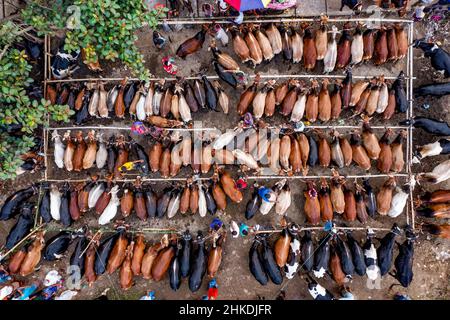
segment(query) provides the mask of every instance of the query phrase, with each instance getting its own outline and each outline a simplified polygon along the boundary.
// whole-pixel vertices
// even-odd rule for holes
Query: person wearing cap
[[[237,238],[239,236],[240,232],[239,226],[238,226],[237,222],[233,220],[234,221],[231,221],[230,227],[230,231],[233,238]]]
[[[172,57],[167,56],[162,58],[163,67],[165,71],[172,75],[176,75],[178,68],[174,63],[175,59]]]
[[[216,232],[220,230],[220,229],[223,225],[223,223],[220,219],[216,218],[214,218],[210,225],[210,228],[214,231]]]
[[[241,177],[242,178],[240,178],[236,181],[236,185],[237,189],[239,189],[241,191],[247,188],[248,185],[245,179]]]
[[[153,300],[157,299],[155,297],[155,292],[153,291],[149,291],[145,294],[147,295],[142,296],[139,300]]]
[[[249,226],[244,223],[240,223],[240,227],[239,228],[241,236],[244,237],[248,235],[249,231]]]
[[[215,278],[214,278],[209,282],[208,289],[208,300],[216,300],[218,296],[218,287],[217,282]]]
[[[142,160],[135,160],[137,161],[132,161],[124,163],[123,165],[119,167],[119,170],[121,173],[133,170],[135,169],[139,169],[141,165],[144,161]]]

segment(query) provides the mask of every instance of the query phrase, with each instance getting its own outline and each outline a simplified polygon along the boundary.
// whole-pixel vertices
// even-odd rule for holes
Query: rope
[[[28,239],[34,234],[42,228],[42,226],[39,226],[35,228],[26,236],[14,246],[4,254],[0,256],[0,261],[1,261],[16,249],[23,243]]]
[[[104,275],[106,272],[106,277],[110,283],[112,288],[113,288],[113,291],[116,296],[116,298],[120,296],[119,291],[116,286],[116,283],[112,280],[111,276],[107,271],[107,266],[100,260],[101,263],[105,270],[105,272],[101,275],[99,275],[100,276]],[[94,247],[97,257],[101,256],[100,255],[97,249],[99,248],[95,247]],[[98,276],[97,277],[98,280]]]
[[[39,211],[40,205],[44,195],[43,188],[42,184],[41,186],[40,184],[38,195],[38,200],[36,206],[35,218],[34,223],[34,227],[35,229],[38,225],[38,217],[40,216],[40,212]]]

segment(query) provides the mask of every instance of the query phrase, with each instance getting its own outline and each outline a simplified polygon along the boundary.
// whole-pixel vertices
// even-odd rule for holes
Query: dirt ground
[[[391,285],[398,282],[388,274],[381,280],[381,289],[368,289],[365,277],[356,276],[349,284],[357,299],[390,299],[396,291],[407,294],[413,299],[448,299],[450,284],[450,249],[448,240],[440,240],[420,233],[415,245],[414,268],[414,279],[409,288],[395,287],[389,291]],[[286,290],[286,299],[311,299],[304,276],[300,274],[291,280],[284,279],[282,286],[271,284],[262,287],[253,277],[248,269],[248,252],[252,241],[251,237],[235,239],[228,237],[222,262],[217,278],[220,299],[275,299],[281,289]],[[114,275],[100,277],[90,289],[85,283],[75,299],[90,299],[98,296],[105,288],[111,288],[107,296],[112,299],[137,299],[149,290],[155,290],[157,299],[197,299],[206,294],[208,279],[206,275],[201,288],[195,295],[189,291],[186,279],[183,279],[181,287],[177,292],[171,291],[167,278],[158,283],[137,278],[134,286],[127,292],[120,290],[117,271]],[[178,45],[185,39],[195,34],[199,29],[186,26],[182,32],[162,33],[170,38],[169,44],[161,51],[156,50],[152,42],[151,32],[142,29],[138,34],[139,40],[137,44],[145,57],[146,65],[155,76],[167,76],[161,65],[161,57],[168,55],[174,56]],[[234,127],[240,119],[234,107],[243,89],[234,92],[227,84],[222,84],[231,100],[230,112],[225,121],[222,113],[199,113],[194,115],[194,120],[203,121],[204,127],[215,127],[222,130]],[[212,53],[207,51],[208,38],[202,50],[184,60],[176,59],[179,69],[178,76],[194,76],[201,70],[208,75],[216,75],[210,64]],[[206,231],[213,217],[183,217],[179,214],[172,219],[147,221],[145,226],[160,227],[171,227],[181,230],[188,228],[193,234],[199,230]],[[414,113],[434,117],[450,122],[448,111],[449,97],[437,99],[418,99],[414,105]],[[420,51],[414,50],[414,63],[415,87],[442,78],[432,71],[428,59],[423,58]],[[302,193],[305,187],[305,183],[295,180],[290,183],[293,196],[293,202],[287,213],[287,217],[300,224],[304,224],[303,204],[304,200]],[[353,74],[362,76],[371,75],[397,76],[400,71],[406,68],[404,61],[394,63],[389,63],[381,67],[374,67],[371,63],[353,68]],[[302,74],[306,72],[301,66],[285,63],[280,55],[269,63],[257,67],[256,71],[262,74]],[[4,184],[0,190],[0,205],[13,190],[17,190],[40,178],[40,173],[32,175],[25,175],[15,180],[13,184]],[[25,280],[25,283],[41,280],[50,269],[60,270],[64,275],[68,262],[67,256],[57,263],[41,262],[39,270]],[[48,178],[67,179],[85,178],[86,172],[76,175],[67,173],[52,166],[52,144],[50,144]],[[227,224],[232,220],[244,221],[244,206],[229,203],[227,210],[220,218]],[[390,228],[395,221],[403,227],[406,223],[406,212],[396,219],[379,216],[368,224],[373,227],[381,227]],[[123,77],[130,74],[128,70],[119,64],[104,63],[102,77]],[[414,172],[427,172],[447,157],[434,157],[414,166]],[[266,226],[275,226],[275,212],[265,216],[258,215],[247,223],[251,225],[258,224]],[[414,136],[414,145],[421,145],[436,140],[432,136],[416,129]],[[338,297],[338,287],[331,277],[327,276],[319,282]],[[0,243],[4,243],[4,240],[14,221],[0,223]],[[415,193],[442,188],[448,189],[450,185],[444,183],[437,186],[422,185],[417,188]],[[94,213],[88,213],[83,219],[82,223],[76,223],[74,227],[87,223],[92,226],[96,225]],[[74,78],[95,77],[96,75],[83,68],[74,74]],[[438,38],[446,49],[450,49],[446,33],[438,33]],[[119,123],[107,119],[101,125],[116,125],[125,126],[132,123],[128,120]],[[131,217],[126,221],[133,227],[144,226],[136,217]],[[424,33],[423,26],[416,24],[414,38],[421,38]],[[330,11],[339,10],[338,1],[328,1]],[[404,118],[404,115],[396,115],[388,124],[395,125]],[[310,174],[330,174],[329,169],[314,169]],[[280,116],[266,121],[271,124],[279,124],[284,121]],[[146,235],[149,244],[158,241],[159,235]],[[357,168],[352,167],[350,171],[346,170],[343,174],[364,174]],[[360,124],[360,118],[345,119],[345,124]],[[370,180],[377,188],[383,183],[385,178]],[[386,125],[378,116],[371,121],[374,125]],[[314,232],[315,244],[323,236],[323,232]],[[359,239],[364,239],[365,232],[355,231],[354,236]],[[252,190],[246,190],[243,205],[251,197]],[[223,51],[235,55],[230,44],[227,48],[219,47]],[[160,192],[167,183],[159,183],[153,187]],[[249,74],[254,74],[254,70],[244,65],[242,69]],[[420,107],[425,101],[432,106],[428,111]],[[272,186],[275,181],[259,181],[259,184]],[[314,73],[321,74],[322,65],[318,65]],[[105,137],[117,132],[106,130]],[[100,124],[97,120],[85,124],[87,125]],[[343,120],[329,125],[343,125]],[[358,221],[348,226],[362,226]],[[376,130],[377,135],[381,136],[384,130]],[[404,241],[404,236],[397,238],[398,243]],[[73,244],[68,251],[69,258],[73,250]],[[240,173],[236,170],[232,170],[235,177]],[[191,173],[185,171],[182,176],[187,176]],[[420,219],[415,226],[420,229]],[[59,227],[55,224],[51,224],[54,229]],[[313,6],[320,6],[318,0]],[[147,141],[139,140],[145,146]],[[343,225],[338,218],[337,225]],[[316,8],[314,12],[324,12]],[[277,236],[270,237],[273,242]],[[343,113],[345,118],[351,115]],[[406,182],[400,179],[399,184]],[[383,231],[378,237],[384,236]],[[58,46],[55,40],[53,46]]]

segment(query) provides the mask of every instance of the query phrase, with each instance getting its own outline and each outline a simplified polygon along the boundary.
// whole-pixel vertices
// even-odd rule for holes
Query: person
[[[414,7],[420,4],[427,5],[431,4],[437,0],[419,0],[417,1],[410,6],[413,7]]]
[[[248,75],[242,71],[236,71],[235,74],[235,76],[237,80],[239,85],[246,86],[248,83]]]
[[[144,161],[142,160],[135,160],[137,161],[132,161],[124,163],[123,165],[119,167],[119,170],[121,173],[137,169],[139,169],[141,165]]]
[[[412,300],[408,295],[404,295],[399,293],[396,293],[393,298],[393,300]]]
[[[425,16],[425,11],[424,13],[425,6],[423,5],[417,5],[414,10],[413,17],[413,18],[415,21],[419,21],[423,19]]]
[[[9,274],[3,267],[4,266],[0,266],[0,284],[3,283],[10,281],[12,278]]]
[[[156,299],[155,295],[155,292],[153,291],[147,291],[146,295],[142,296],[139,300],[154,300]]]
[[[220,24],[215,24],[214,28],[215,34],[215,39],[220,40],[223,46],[227,46],[228,42],[229,42],[229,38],[227,34],[221,26]]]
[[[253,116],[250,112],[246,112],[243,117],[242,123],[243,121],[244,128],[247,128],[254,127],[254,121]]]
[[[240,232],[239,226],[238,226],[237,222],[233,220],[232,222],[231,220],[230,228],[231,234],[233,238],[237,238],[239,236]]]
[[[240,235],[243,237],[247,236],[249,232],[249,226],[244,223],[240,223]]]
[[[294,131],[297,132],[303,132],[305,128],[305,124],[301,121],[294,123]]]
[[[202,300],[216,300],[218,296],[218,287],[217,282],[215,278],[214,278],[209,282],[208,287],[208,291],[207,295],[202,296],[201,299]]]
[[[267,8],[277,10],[284,10],[296,6],[296,0],[273,0],[268,4]]]
[[[449,10],[448,5],[450,4],[450,0],[420,0],[416,2],[410,7],[414,8],[413,19],[416,21],[420,21],[425,18],[426,14],[430,14],[430,19],[436,22],[442,20],[444,16],[444,12]],[[447,8],[443,7],[447,6]]]
[[[222,226],[223,224],[223,223],[220,219],[216,218],[215,217],[210,225],[210,227],[214,232],[218,232]]]
[[[339,300],[355,300],[355,298],[353,294],[351,292],[349,287],[343,287],[341,293],[342,298],[339,298]]]
[[[239,11],[239,15],[234,19],[234,23],[238,25],[242,24],[244,20],[244,13],[241,11]]]
[[[174,63],[175,61],[173,57],[172,57],[167,56],[162,58],[163,67],[165,71],[172,75],[176,75],[177,73],[178,68]]]
[[[208,300],[216,300],[218,296],[218,287],[217,282],[215,278],[214,278],[209,282],[208,287]]]
[[[30,296],[35,292],[38,287],[39,286],[35,283],[28,286],[19,288],[14,292],[12,300],[29,300]]]
[[[131,128],[132,133],[140,135],[144,134],[148,132],[148,130],[145,126],[143,122],[137,121],[139,122],[134,122]]]
[[[211,18],[209,17],[213,17],[214,13],[214,9],[212,5],[210,4],[206,3],[202,5],[202,10],[205,16],[206,17]]]
[[[155,46],[159,49],[161,49],[165,46],[167,42],[166,38],[165,38],[156,30],[154,30],[153,33],[153,42]]]
[[[227,15],[230,8],[228,4],[223,0],[218,0],[217,3],[219,14],[219,16],[223,16]]]
[[[245,178],[243,177],[239,177],[239,178],[236,182],[236,188],[241,191],[245,190],[246,189],[248,185]]]
[[[264,201],[269,202],[274,202],[276,199],[276,195],[273,191],[272,189],[265,187],[261,187],[258,191],[259,195]]]
[[[59,284],[56,284],[43,288],[41,292],[31,297],[31,300],[50,300],[55,296],[58,289],[62,288],[62,284],[58,283]]]

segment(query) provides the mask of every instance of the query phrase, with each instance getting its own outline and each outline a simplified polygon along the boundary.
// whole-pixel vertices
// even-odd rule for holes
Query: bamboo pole
[[[414,64],[413,47],[409,45],[408,49],[410,78],[409,79],[409,89],[410,87],[409,96],[409,109],[410,117],[413,118],[413,112],[414,94],[413,96],[414,84],[413,80],[414,74]],[[413,130],[411,125],[408,131],[408,138],[410,147],[408,157],[408,161],[407,163],[409,170],[411,180],[413,173],[411,168],[413,156]],[[411,221],[410,225],[414,231],[415,228],[415,212],[413,195],[413,191],[414,190],[410,189],[410,203],[411,211],[410,209]],[[414,23],[409,23],[409,43],[413,43],[414,31]]]
[[[200,19],[192,19],[186,18],[185,20],[177,18],[178,19],[166,19],[157,23],[160,25],[166,24],[169,25],[192,25],[215,24],[215,23],[222,24],[234,24],[233,19],[221,19],[216,17],[210,18],[203,17]],[[259,18],[255,19],[249,18],[245,19],[243,24],[254,23],[286,23],[309,22],[320,22],[320,17],[316,15],[312,16],[318,18]],[[368,22],[391,23],[409,23],[413,20],[405,19],[384,18],[329,18],[328,22],[334,23],[357,22]],[[145,23],[144,26],[148,26]]]
[[[183,233],[183,230],[179,230],[174,228],[142,228],[140,229],[128,229],[127,232],[135,234],[137,233],[148,234],[158,234],[162,233],[171,234],[177,234],[179,235]],[[389,228],[376,228],[368,226],[366,227],[340,227],[334,226],[333,229],[338,230],[359,231],[363,231],[370,230],[378,232],[379,231],[388,232],[392,230]],[[270,230],[262,230],[250,231],[250,235],[265,234],[272,234],[279,233],[283,231],[283,229],[272,229]],[[96,230],[96,235],[99,233],[113,233],[117,232],[117,229],[105,228],[95,228],[90,227],[89,230]],[[324,230],[324,227],[301,227],[298,232],[307,231],[321,231],[330,232]],[[51,232],[55,231],[59,232],[66,231],[72,232],[77,230],[70,228],[43,228],[47,232]],[[208,235],[203,239],[206,240],[212,237],[212,235]],[[10,252],[8,252],[2,257],[6,257]],[[10,250],[11,252],[15,250],[15,248]],[[43,224],[39,227],[42,228]],[[88,243],[91,244],[92,240]],[[27,235],[31,237],[31,234]],[[36,232],[37,230],[33,231]]]
[[[410,149],[412,148],[410,138],[410,133],[409,128],[413,126],[408,126],[407,130],[406,149],[406,170],[409,176],[409,180],[411,177],[410,156]],[[410,93],[413,89],[410,87],[409,78],[411,75],[410,65],[411,55],[410,47],[408,47],[407,57],[406,70],[406,74],[408,77],[406,84],[406,95],[410,104]],[[409,203],[406,207],[406,223],[409,224],[410,206]],[[408,24],[408,43],[412,43],[412,39],[410,37],[410,31],[412,25]],[[411,119],[411,111],[408,105],[408,108],[406,114],[407,119]]]
[[[51,53],[50,55],[51,49],[51,37],[49,34],[47,37],[47,49],[45,59],[46,57],[47,63],[47,76],[46,81],[51,80],[51,74],[52,76],[51,69]]]
[[[197,14],[197,18],[187,17],[177,17],[176,19],[168,18],[164,19],[163,23],[167,21],[174,21],[173,25],[176,24],[180,21],[194,21],[198,20],[207,21],[212,21],[217,23],[221,20],[229,20],[235,17],[225,16],[201,17],[199,20],[200,14],[198,10]],[[339,17],[341,18],[334,18],[340,22],[346,22],[350,18],[355,16],[355,12],[335,11],[328,11],[328,6],[326,6],[326,16]],[[320,22],[321,15],[313,14],[298,14],[298,9],[299,8],[295,7],[294,17],[298,19],[302,19],[306,22]],[[261,17],[266,21],[269,19],[291,18],[292,16],[291,12],[286,14],[265,14]],[[373,10],[369,10],[365,9],[367,10],[363,10],[358,14],[362,15],[367,14],[372,14],[375,12]],[[254,20],[253,16],[248,16],[244,23],[250,23]],[[378,8],[379,11],[390,13],[394,11],[389,9]],[[385,21],[388,19],[378,18],[380,19],[368,18],[366,19],[371,19],[371,21]],[[412,21],[407,19],[389,19],[392,20],[399,20],[399,22],[407,22]],[[361,17],[360,19],[354,18],[361,22]],[[258,15],[257,17],[262,15]]]
[[[279,75],[267,74],[260,74],[260,78],[265,79],[273,79],[296,78],[319,78],[340,79],[344,79],[346,75],[313,74],[283,74]],[[125,78],[81,78],[79,79],[55,79],[47,80],[47,83],[88,82],[96,82],[100,81],[119,82]],[[148,79],[151,81],[158,81],[162,80],[169,81],[178,81],[178,78],[168,77],[156,77]],[[379,75],[362,76],[352,75],[352,78],[357,79],[370,79],[374,77],[381,76],[384,74],[377,74]],[[184,77],[185,80],[198,80],[203,78],[197,76]],[[205,77],[210,80],[218,80],[220,76],[212,75]],[[385,76],[384,79],[389,80],[394,80],[398,77],[392,76]],[[138,78],[128,78],[128,81],[142,81]],[[257,75],[249,75],[249,78],[255,78]],[[405,79],[409,79],[408,75]]]
[[[375,231],[389,231],[392,229],[388,228],[375,228],[371,227],[367,226],[369,227],[333,227],[333,229],[340,230],[358,231],[369,230],[369,229]],[[260,234],[275,233],[279,233],[283,231],[283,229],[275,229],[271,230],[259,230],[251,232],[250,233],[255,235]],[[310,231],[314,230],[325,231],[323,227],[301,227],[298,232],[305,231]]]
[[[141,182],[166,182],[181,181],[185,181],[192,177],[180,178],[149,178],[141,177]],[[85,182],[92,181],[91,179],[87,178],[83,179],[48,179],[42,180],[48,182],[63,183],[67,182],[68,183],[80,183]],[[115,179],[114,182],[123,183],[134,182],[137,180],[135,179]],[[209,177],[199,177],[192,180],[196,181],[207,181],[212,179],[213,177],[211,176]],[[96,181],[103,182],[107,182],[110,180],[104,179],[98,179]]]
[[[90,247],[91,245],[95,240],[98,234],[99,236],[99,233],[101,237],[101,230],[99,229],[94,235],[86,246],[84,250],[80,253],[79,257],[81,258],[84,254]]]
[[[48,177],[48,161],[47,157],[48,147],[48,138],[47,133],[45,128],[43,129],[44,149],[44,164],[45,168],[44,173],[44,178],[47,179]],[[46,97],[47,93],[47,80],[49,75],[48,72],[48,63],[47,56],[45,56],[44,59],[44,97]],[[48,39],[49,35],[45,35],[44,40],[44,51],[47,52],[49,51],[48,45],[49,43]],[[49,113],[47,112],[45,116],[45,126],[49,127]]]
[[[52,127],[46,128],[47,131],[56,130],[124,130],[131,131],[131,126],[125,126],[122,127],[118,126],[70,126],[66,127]],[[361,128],[361,125],[357,126],[325,125],[306,125],[304,129],[357,129]],[[169,131],[215,131],[220,130],[217,128],[160,128]],[[400,129],[408,129],[408,126],[371,126],[372,129],[381,129],[385,130],[389,128],[397,130]],[[289,128],[286,126],[280,125],[282,126],[275,126],[267,127],[267,129],[272,129]]]
[[[35,207],[36,207],[34,221],[34,227],[35,229],[38,225],[38,219],[40,215],[39,214],[39,208],[42,201],[43,195],[43,189],[42,185],[39,187],[38,200]]]
[[[129,126],[124,126],[122,127],[118,126],[70,126],[66,127],[50,127],[46,128],[47,131],[52,130],[126,130],[131,131],[131,127]],[[182,131],[180,132],[187,131],[212,131],[219,130],[216,128],[160,128],[167,131]]]
[[[246,176],[245,178],[249,180],[280,180],[284,179],[293,180],[304,180],[325,178],[326,179],[330,179],[334,176],[327,175],[313,176],[289,176],[267,175],[260,176]],[[409,177],[409,174],[368,174],[364,175],[341,175],[348,179],[378,178],[385,178],[393,176],[396,177]],[[145,178],[140,177],[142,182],[166,182],[181,181],[185,181],[192,177],[178,178]],[[91,181],[91,179],[88,178],[84,179],[47,179],[43,181],[49,182],[62,183],[78,183]],[[113,182],[122,183],[135,182],[137,179],[117,179]],[[212,176],[208,177],[199,177],[194,179],[194,181],[209,181],[214,177]],[[96,181],[102,182],[106,182],[109,180],[103,179],[98,179]]]
[[[263,175],[261,176],[247,176],[246,179],[253,180],[274,180],[272,179],[279,180],[285,179],[292,180],[298,180],[319,179],[321,178],[330,179],[334,177],[329,175],[311,176],[290,176],[268,175]],[[395,174],[377,174],[355,175],[340,175],[348,179],[373,178],[385,178],[393,176],[398,177],[408,177],[408,174],[401,174],[397,173]]]
[[[345,126],[339,125],[305,125],[305,129],[359,129],[362,127],[361,125],[357,126],[343,125]],[[410,127],[406,126],[371,126],[371,129],[385,129],[383,130],[390,129],[407,129]],[[267,129],[271,129],[288,128],[285,126],[274,126],[270,127],[267,127]]]

